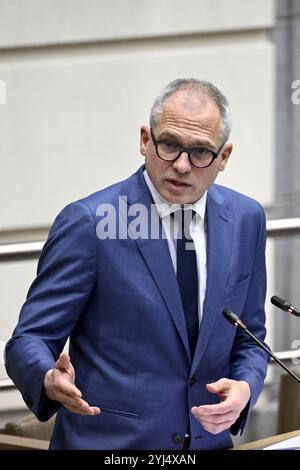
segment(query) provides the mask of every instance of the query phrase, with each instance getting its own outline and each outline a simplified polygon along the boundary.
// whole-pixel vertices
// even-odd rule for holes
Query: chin
[[[169,203],[174,204],[179,204],[181,205],[188,204],[190,203],[188,198],[177,197],[173,195],[169,194],[164,195],[163,193],[163,196]]]

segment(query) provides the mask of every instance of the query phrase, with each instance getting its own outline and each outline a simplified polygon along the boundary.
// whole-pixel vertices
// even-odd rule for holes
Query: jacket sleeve
[[[237,331],[231,354],[231,378],[235,380],[241,380],[245,381],[250,385],[251,393],[251,397],[247,406],[243,411],[238,419],[231,428],[231,433],[236,434],[244,429],[248,419],[251,408],[256,402],[262,390],[268,363],[268,357],[266,353],[256,345],[256,343],[238,329]],[[265,216],[261,206],[257,214],[259,221],[255,226],[258,226],[258,234],[256,240],[256,246],[253,267],[249,287],[245,304],[240,317],[247,327],[259,340],[263,342],[266,334],[265,325],[265,314],[264,307],[266,291],[266,274],[265,259],[266,227]]]
[[[96,257],[96,235],[93,217],[88,207],[82,202],[77,202],[69,205],[58,215],[50,231],[48,239],[43,249],[38,265],[37,276],[29,290],[26,301],[21,310],[19,320],[12,337],[6,345],[5,358],[7,372],[21,393],[27,405],[41,421],[47,421],[60,407],[59,403],[48,399],[44,393],[43,384],[46,372],[53,367],[68,338],[75,326],[88,300],[95,281]]]

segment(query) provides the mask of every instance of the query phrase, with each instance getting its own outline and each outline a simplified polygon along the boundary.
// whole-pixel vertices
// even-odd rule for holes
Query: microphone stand
[[[299,383],[300,383],[300,378],[293,373],[287,366],[275,356],[273,352],[268,349],[264,344],[249,331],[246,326],[239,318],[239,317],[230,310],[226,308],[226,309],[223,310],[223,314],[226,319],[232,324],[241,330],[245,333],[262,349],[271,357],[288,373]]]

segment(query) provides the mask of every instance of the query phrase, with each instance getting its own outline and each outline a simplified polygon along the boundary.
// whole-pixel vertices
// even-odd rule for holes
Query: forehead
[[[203,138],[210,140],[212,144],[216,144],[219,135],[220,119],[220,113],[218,107],[212,99],[194,90],[180,90],[171,95],[164,104],[161,115],[160,115],[155,128],[157,132],[170,132],[182,137],[186,140],[199,139]]]

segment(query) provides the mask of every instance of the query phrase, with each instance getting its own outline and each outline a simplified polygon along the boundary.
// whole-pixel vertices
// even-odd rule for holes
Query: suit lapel
[[[198,366],[207,345],[215,323],[216,316],[220,314],[223,306],[221,305],[222,295],[226,282],[230,255],[231,251],[232,217],[231,213],[223,206],[224,200],[218,193],[216,187],[208,192],[206,213],[207,221],[207,282],[206,297],[204,302],[203,315],[200,326],[200,330],[193,361],[191,373],[192,375]]]

